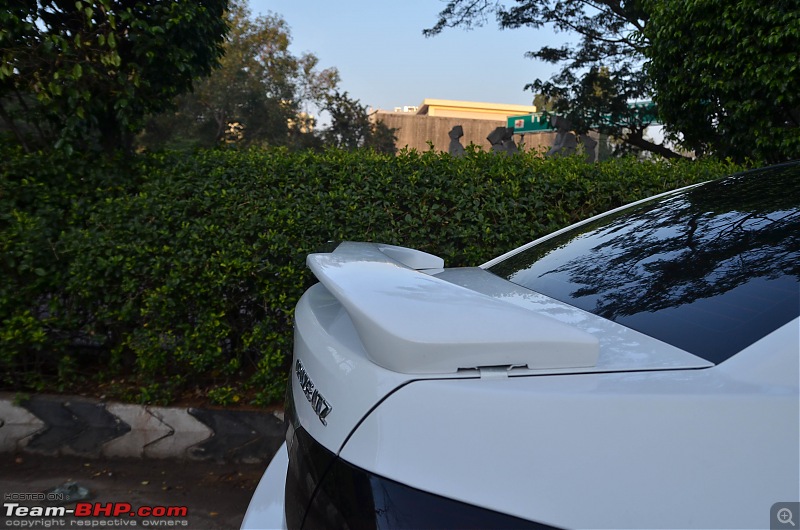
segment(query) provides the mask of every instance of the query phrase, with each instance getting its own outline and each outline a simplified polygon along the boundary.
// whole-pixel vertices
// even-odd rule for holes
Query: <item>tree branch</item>
[[[632,146],[657,154],[669,159],[691,159],[691,158],[675,152],[671,150],[663,145],[652,142],[643,138],[643,130],[640,129],[632,132],[620,139]]]
[[[446,7],[439,14],[439,19],[433,27],[423,30],[423,35],[429,37],[437,35],[443,31],[443,29],[448,27],[453,28],[460,26],[467,28],[471,28],[476,23],[474,19],[479,19],[477,23],[479,25],[485,21],[485,11],[490,10],[497,9],[498,3],[491,0],[469,0],[466,6],[463,6],[465,0],[450,0]]]

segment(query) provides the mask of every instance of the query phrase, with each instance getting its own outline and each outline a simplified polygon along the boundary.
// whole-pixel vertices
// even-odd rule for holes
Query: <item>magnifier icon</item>
[[[777,517],[778,521],[782,524],[791,524],[792,527],[795,527],[795,523],[793,521],[793,515],[792,511],[788,508],[781,508],[777,513]]]

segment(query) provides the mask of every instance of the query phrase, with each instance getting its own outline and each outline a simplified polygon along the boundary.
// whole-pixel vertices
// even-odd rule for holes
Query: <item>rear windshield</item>
[[[800,309],[800,165],[793,164],[733,176],[630,208],[584,225],[535,245],[490,267],[489,271],[510,281],[627,326],[718,364],[798,316]]]

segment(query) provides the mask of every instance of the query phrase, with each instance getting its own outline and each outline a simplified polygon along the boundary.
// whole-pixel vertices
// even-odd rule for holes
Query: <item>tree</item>
[[[396,150],[395,143],[396,138],[394,134],[395,130],[387,126],[382,122],[372,122],[365,106],[361,105],[359,101],[350,97],[347,92],[342,93],[336,90],[328,96],[324,108],[331,116],[331,124],[323,133],[323,138],[326,144],[345,149],[371,148],[378,152],[394,154]]]
[[[167,108],[175,96],[190,90],[193,79],[209,73],[222,53],[221,45],[227,29],[223,15],[228,0],[174,0],[167,3],[148,0],[9,0],[0,15],[0,115],[7,129],[29,150],[33,143],[53,145],[67,149],[101,147],[108,151],[129,146],[134,133],[141,128],[145,115]]]
[[[650,22],[645,32],[651,45],[645,50],[649,60],[647,70],[654,86],[659,111],[673,137],[687,148],[699,153],[710,152],[740,161],[748,157],[773,162],[800,158],[800,4],[795,0],[781,0],[767,3],[749,0],[722,3],[710,0],[674,1],[649,4]]]
[[[208,77],[197,82],[193,92],[180,97],[176,110],[152,117],[147,126],[147,133],[142,139],[145,145],[156,146],[169,145],[173,147],[212,146],[224,142],[245,146],[255,144],[262,145],[313,144],[311,133],[314,124],[308,112],[308,105],[323,101],[326,96],[339,83],[339,75],[335,67],[319,71],[317,57],[307,53],[297,57],[289,49],[291,38],[290,29],[284,19],[274,14],[253,18],[245,2],[233,1],[226,16],[230,27],[219,68]]]
[[[567,117],[579,133],[592,128],[638,148],[672,158],[681,155],[644,138],[645,129],[656,116],[667,126],[672,138],[700,154],[708,152],[741,160],[747,157],[771,161],[800,157],[798,134],[800,70],[798,54],[800,8],[795,0],[759,4],[754,0],[571,0],[448,0],[435,25],[422,33],[433,36],[449,27],[470,27],[485,23],[490,14],[496,15],[500,28],[547,27],[579,35],[579,42],[558,47],[545,46],[527,56],[562,66],[550,80],[538,79],[525,87],[555,100],[554,111]],[[655,108],[637,108],[629,103],[653,98]]]
[[[526,53],[528,57],[560,65],[562,69],[549,80],[538,79],[525,87],[553,102],[553,110],[568,118],[578,133],[593,129],[624,141],[636,148],[655,152],[667,157],[680,156],[668,148],[644,139],[644,131],[652,122],[652,117],[629,106],[629,102],[648,99],[651,95],[651,83],[643,70],[644,52],[648,45],[644,32],[649,18],[639,0],[517,0],[509,7],[499,0],[449,0],[435,25],[422,33],[431,37],[450,27],[470,28],[485,23],[493,13],[502,29],[553,27],[556,31],[577,33],[580,39],[577,44],[558,47],[545,46],[538,50]]]

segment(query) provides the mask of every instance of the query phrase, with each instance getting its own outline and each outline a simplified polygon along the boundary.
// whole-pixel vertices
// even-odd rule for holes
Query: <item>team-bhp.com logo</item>
[[[134,508],[130,503],[121,502],[99,503],[78,502],[73,509],[62,506],[24,506],[14,502],[4,502],[3,509],[7,526],[24,528],[45,527],[86,526],[112,526],[108,521],[98,518],[115,518],[113,526],[163,526],[169,520],[169,526],[188,526],[188,521],[177,519],[187,517],[189,509],[185,506],[142,506]]]

